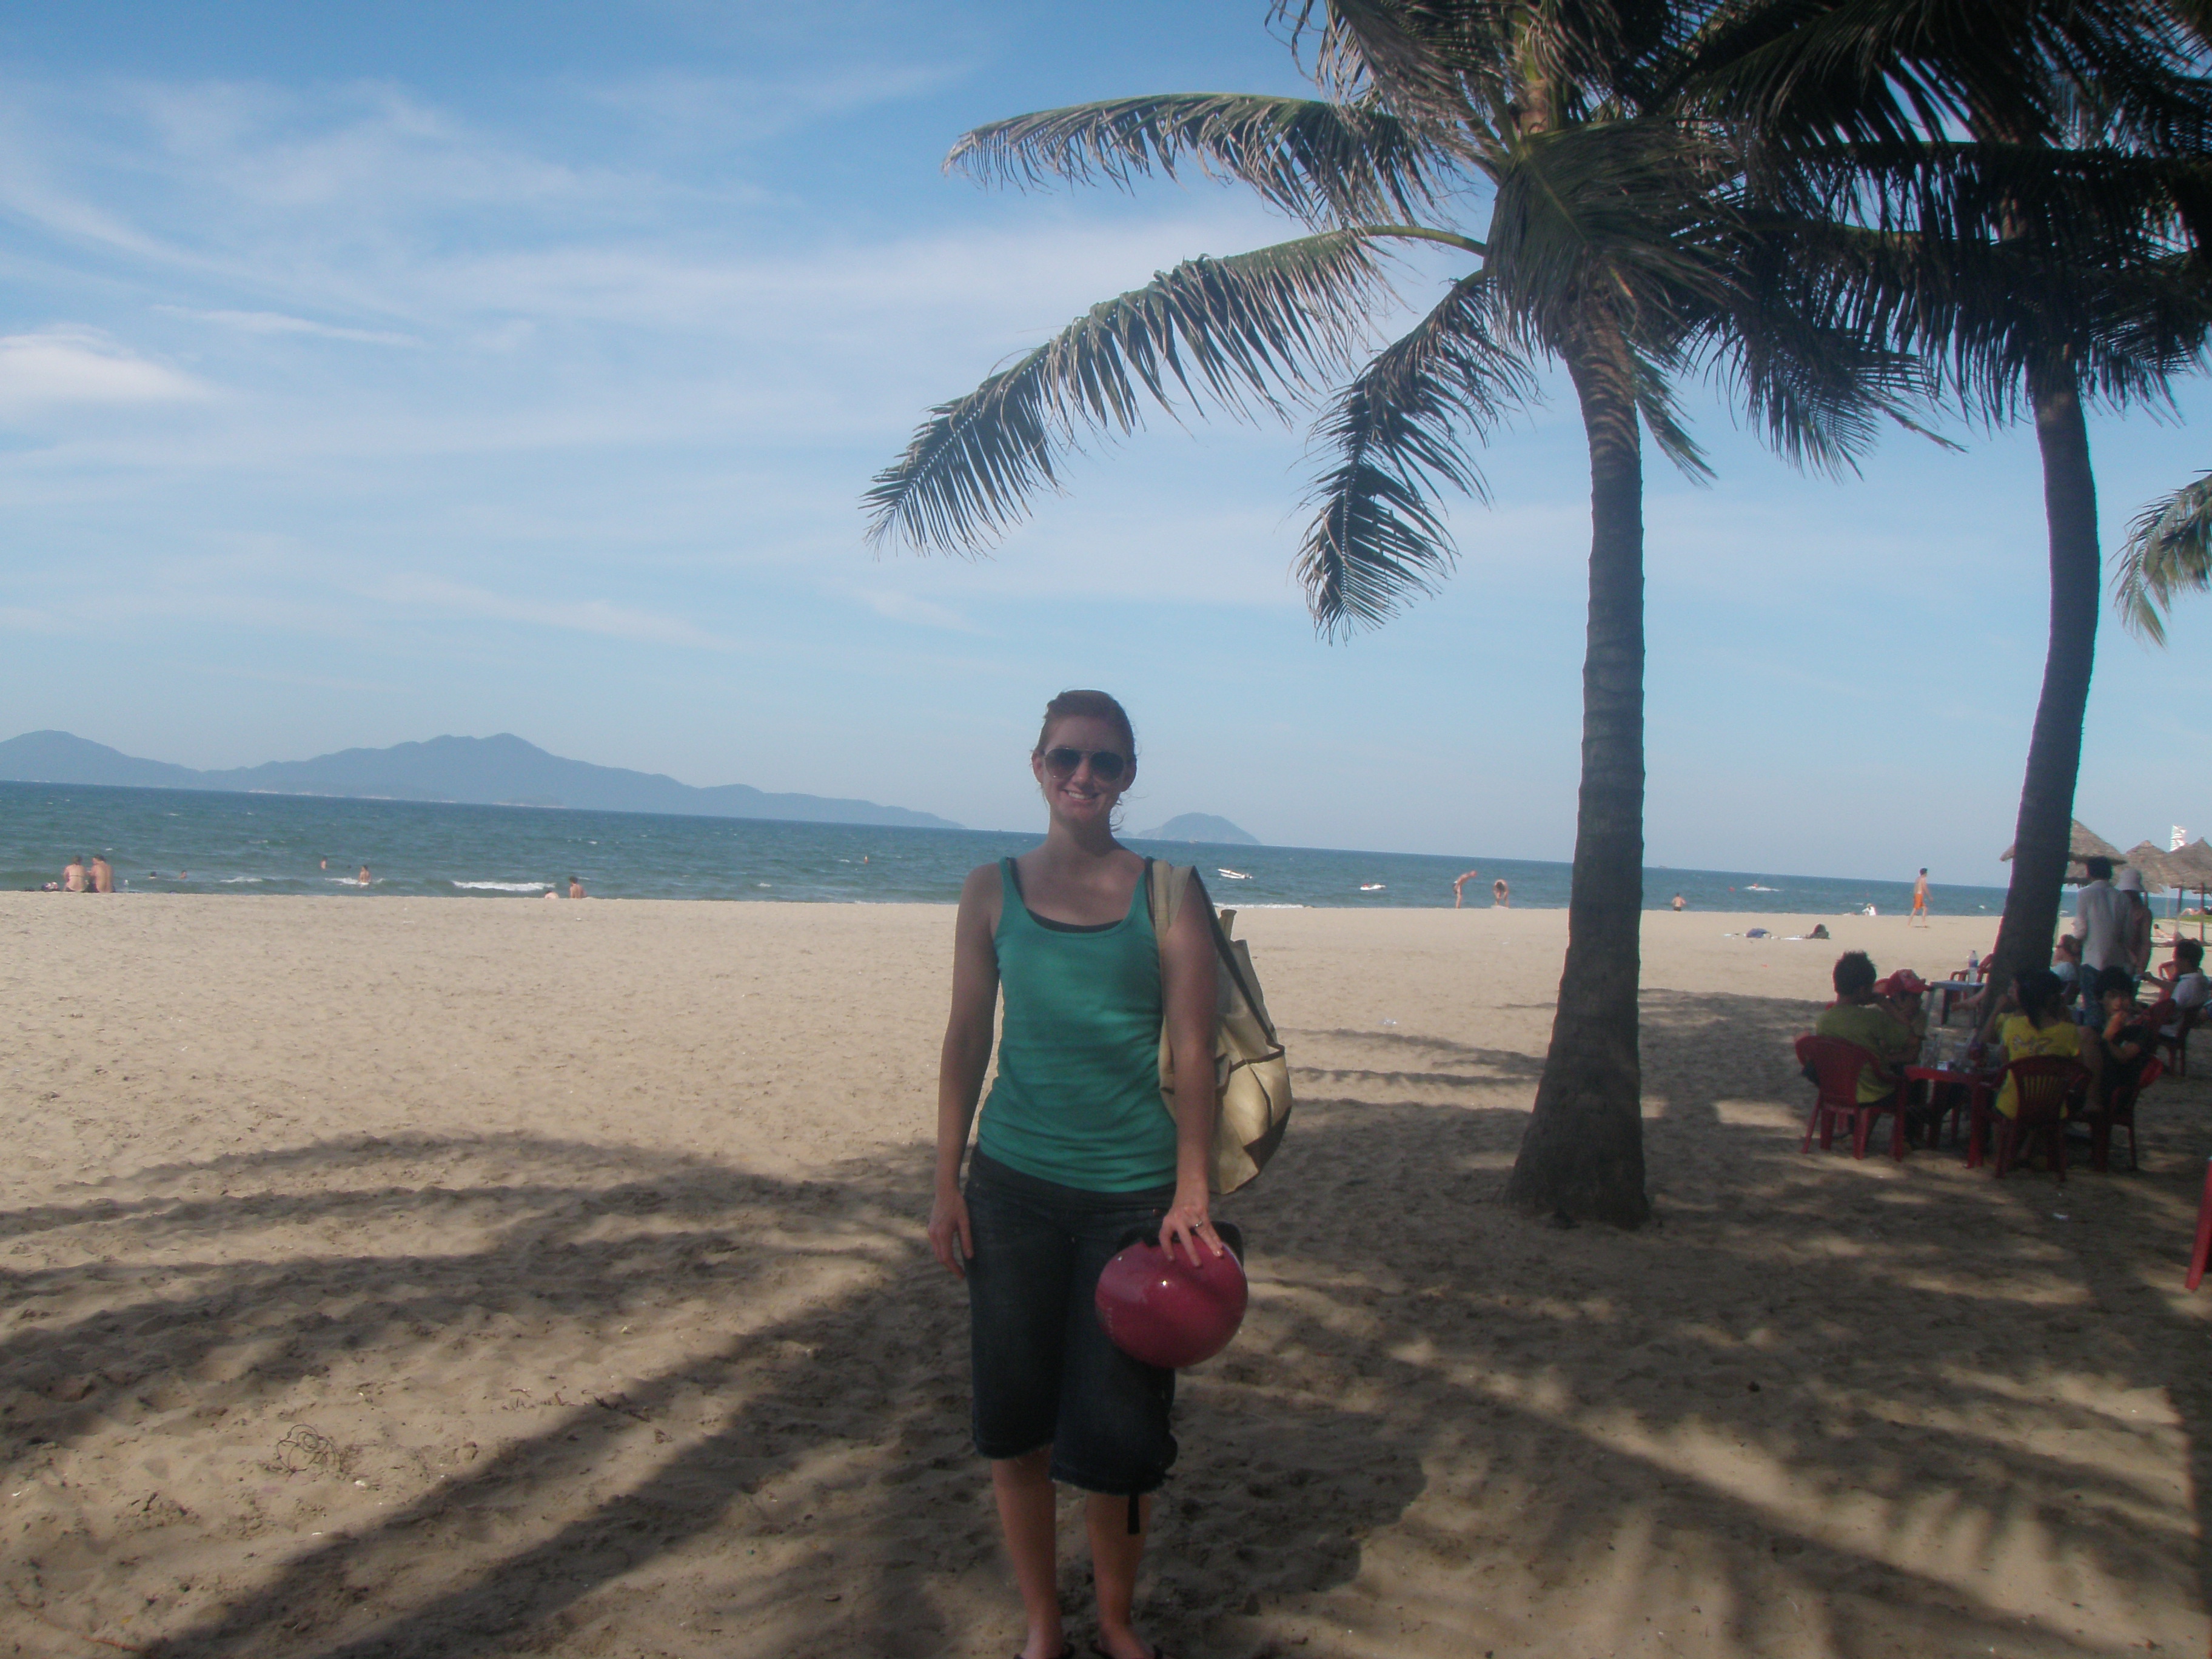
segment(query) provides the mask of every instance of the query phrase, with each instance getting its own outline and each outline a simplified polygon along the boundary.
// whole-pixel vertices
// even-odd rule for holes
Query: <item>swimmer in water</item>
[[[368,866],[365,863],[360,868],[356,879],[358,885],[365,888],[371,884],[371,873]]]

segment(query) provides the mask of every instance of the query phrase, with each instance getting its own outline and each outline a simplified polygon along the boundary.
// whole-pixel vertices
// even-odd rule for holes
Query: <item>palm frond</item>
[[[1413,219],[1435,205],[1447,158],[1370,99],[1354,103],[1256,95],[1192,94],[1109,100],[1025,115],[975,129],[957,143],[945,165],[984,180],[1033,187],[1055,179],[1082,184],[1103,181],[1124,189],[1155,173],[1176,178],[1179,164],[1194,163],[1204,173],[1249,184],[1266,200],[1316,228],[1386,218]]]
[[[1886,418],[1933,437],[1915,416],[1936,398],[1937,380],[1906,345],[1892,343],[1884,317],[1866,308],[1861,287],[1869,264],[1861,243],[1831,224],[1753,212],[1741,222],[1746,237],[1724,302],[1699,321],[1698,350],[1775,451],[1792,465],[1838,477],[1856,472],[1857,458],[1875,443]]]
[[[1146,399],[1171,412],[1179,403],[1246,416],[1262,410],[1287,419],[1289,404],[1348,368],[1367,313],[1385,289],[1381,257],[1360,232],[1335,230],[1223,258],[1194,258],[1097,307],[966,395],[933,409],[898,460],[877,476],[864,499],[872,543],[895,533],[917,547],[969,551],[987,544],[1028,514],[1027,500],[1041,487],[1057,487],[1056,459],[1079,447],[1079,432],[1129,432],[1139,425]]]
[[[1725,259],[1715,237],[1723,232],[1729,207],[1718,191],[1726,176],[1707,133],[1662,119],[1624,119],[1532,135],[1513,143],[1499,179],[1486,244],[1505,303],[1515,314],[1538,319],[1543,332],[1565,332],[1565,324],[1543,324],[1599,296],[1613,304],[1631,336],[1661,340],[1671,332],[1670,316],[1687,296],[1717,300],[1726,285]]]
[[[2130,524],[2112,584],[2112,601],[2124,626],[2153,644],[2166,644],[2165,617],[2178,594],[2212,591],[2212,473],[2207,473],[2169,495],[2149,505]]]
[[[2057,260],[2114,265],[2141,258],[2177,242],[2200,245],[2212,231],[2212,167],[2201,157],[2163,157],[2099,147],[2067,148],[1986,141],[1832,146],[1791,163],[1803,210],[1818,206],[1883,229],[1908,230],[1939,245],[2007,238],[2031,242]]]
[[[1711,482],[1717,476],[1700,447],[1684,426],[1674,388],[1674,373],[1680,365],[1632,347],[1633,364],[1632,391],[1641,420],[1654,442],[1685,477],[1699,484]]]
[[[1297,568],[1318,627],[1333,637],[1389,619],[1409,597],[1431,592],[1455,556],[1440,514],[1440,485],[1486,500],[1486,482],[1467,453],[1465,438],[1482,439],[1538,392],[1529,359],[1499,330],[1492,280],[1480,272],[1458,282],[1413,330],[1381,352],[1339,393],[1315,429],[1316,442],[1335,451],[1337,460],[1308,495],[1316,514],[1302,542]]]
[[[1805,221],[1789,232],[1786,258],[1768,260],[1749,283],[1755,293],[1773,296],[1778,325],[1833,327],[1883,350],[1918,359],[1939,394],[1982,421],[2000,424],[2019,417],[2030,366],[2063,352],[2084,394],[2112,408],[2169,402],[2168,380],[2199,363],[2212,323],[2212,264],[2189,253],[2102,263],[2057,257],[2028,239],[1930,237],[1837,222]],[[1907,386],[1897,390],[1912,402],[1921,395]]]
[[[1910,0],[1873,5],[1860,0],[1741,1],[1717,8],[1686,56],[1680,90],[1714,115],[1755,128],[1768,143],[1793,147],[1836,139],[1931,140],[1962,127],[1984,136],[2003,132],[2021,142],[2062,143],[2079,111],[2078,89],[2094,88],[2111,124],[2158,148],[2201,150],[2212,112],[2193,46],[2170,7],[2133,0]]]
[[[1354,64],[1362,83],[1371,87],[1393,113],[1435,137],[1460,130],[1469,115],[1495,102],[1504,54],[1495,19],[1484,6],[1452,9],[1424,5],[1421,0],[1326,0],[1320,31],[1325,61],[1340,78]],[[1316,0],[1276,0],[1274,15],[1293,18],[1293,42],[1311,24]]]

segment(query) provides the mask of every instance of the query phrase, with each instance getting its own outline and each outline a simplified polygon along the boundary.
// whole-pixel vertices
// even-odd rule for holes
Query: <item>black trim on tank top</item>
[[[1121,921],[1097,924],[1072,924],[1044,917],[1028,906],[1021,884],[1018,865],[1013,859],[1004,860],[1005,867],[1012,881],[1016,895],[1021,901],[1025,912],[1032,921],[1048,931],[1076,934],[1097,933],[1113,930],[1122,925]]]

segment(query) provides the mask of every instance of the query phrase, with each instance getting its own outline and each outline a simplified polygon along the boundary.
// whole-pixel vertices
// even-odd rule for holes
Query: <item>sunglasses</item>
[[[1047,768],[1058,775],[1072,777],[1087,759],[1092,777],[1109,783],[1121,778],[1127,764],[1127,758],[1119,752],[1109,750],[1087,751],[1063,746],[1047,750],[1043,757]]]

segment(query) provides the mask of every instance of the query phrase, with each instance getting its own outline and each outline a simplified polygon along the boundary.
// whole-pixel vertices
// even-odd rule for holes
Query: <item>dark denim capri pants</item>
[[[1112,1345],[1095,1314],[1094,1292],[1103,1267],[1135,1231],[1153,1232],[1173,1199],[1172,1187],[1120,1194],[1086,1192],[1030,1176],[978,1153],[972,1158],[966,1190],[975,1254],[969,1262],[975,1447],[986,1458],[1009,1460],[1051,1444],[1050,1478],[1095,1493],[1133,1496],[1158,1489],[1177,1453],[1170,1423],[1176,1374],[1138,1362]]]

